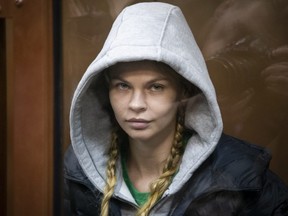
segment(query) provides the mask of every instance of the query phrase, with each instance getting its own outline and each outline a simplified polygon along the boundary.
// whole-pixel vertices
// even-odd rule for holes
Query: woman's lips
[[[126,121],[130,127],[136,130],[141,130],[146,129],[149,125],[150,122],[152,122],[144,119],[138,119],[132,118],[134,119],[130,119]]]

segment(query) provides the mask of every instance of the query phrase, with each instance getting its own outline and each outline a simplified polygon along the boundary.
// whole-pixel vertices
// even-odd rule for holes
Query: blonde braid
[[[107,178],[106,187],[105,185],[103,197],[101,205],[101,216],[108,216],[109,210],[109,201],[113,194],[117,179],[116,178],[116,162],[118,158],[119,153],[118,146],[117,141],[118,143],[118,137],[116,133],[114,132],[112,132],[111,145],[109,151],[109,158],[107,164],[106,172]]]
[[[174,140],[169,157],[167,159],[163,172],[159,178],[151,184],[150,189],[151,190],[149,198],[145,204],[140,208],[137,214],[137,216],[147,216],[153,206],[157,201],[163,194],[170,184],[172,179],[174,175],[177,171],[179,166],[179,162],[181,157],[183,153],[183,145],[182,141],[183,127],[181,123],[181,121],[178,121],[175,135]]]

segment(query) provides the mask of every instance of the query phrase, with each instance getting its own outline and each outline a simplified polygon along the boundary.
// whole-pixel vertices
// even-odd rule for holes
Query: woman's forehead
[[[109,74],[111,78],[117,76],[121,73],[126,72],[132,72],[130,73],[136,72],[136,73],[148,71],[156,73],[160,76],[162,76],[166,78],[170,78],[174,79],[177,73],[171,68],[163,63],[159,62],[149,61],[139,61],[135,62],[124,62],[118,63],[110,68],[109,69]]]

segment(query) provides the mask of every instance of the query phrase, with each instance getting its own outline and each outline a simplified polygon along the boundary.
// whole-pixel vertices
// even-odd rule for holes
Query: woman
[[[179,8],[165,3],[139,3],[124,9],[115,21],[102,50],[94,62],[90,65],[79,84],[72,101],[70,122],[72,147],[67,150],[65,157],[65,176],[66,215],[220,215],[285,215],[287,211],[287,188],[267,168],[271,157],[265,150],[228,136],[222,133],[222,121],[213,86],[209,78],[205,63],[191,32]]]

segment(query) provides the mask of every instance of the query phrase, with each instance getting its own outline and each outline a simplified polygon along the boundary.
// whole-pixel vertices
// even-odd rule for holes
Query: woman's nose
[[[131,94],[131,99],[129,104],[129,108],[134,111],[139,112],[143,111],[147,109],[147,105],[146,100],[145,93],[144,93],[141,91],[134,91],[132,95]]]

